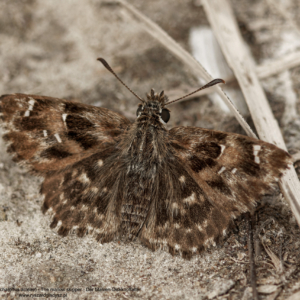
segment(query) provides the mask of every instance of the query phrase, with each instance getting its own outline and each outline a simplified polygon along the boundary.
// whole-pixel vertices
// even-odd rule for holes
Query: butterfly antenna
[[[205,85],[198,89],[193,92],[190,93],[184,96],[174,100],[170,101],[165,104],[165,106],[178,101],[183,99],[199,91],[210,87],[220,83],[225,83],[225,81],[221,79],[215,79],[211,81]]]
[[[102,58],[98,58],[97,60],[101,62],[107,70],[111,72],[121,83],[124,86],[137,98],[141,101],[144,102],[146,102],[141,98],[128,87],[117,75],[112,69],[106,61],[106,60]]]

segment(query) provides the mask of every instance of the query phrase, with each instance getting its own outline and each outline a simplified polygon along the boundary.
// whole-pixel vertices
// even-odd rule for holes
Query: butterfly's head
[[[158,120],[164,124],[165,124],[169,121],[170,117],[170,110],[164,107],[168,100],[167,96],[164,93],[164,91],[158,94],[152,89],[151,88],[151,92],[147,95],[147,99],[143,101],[143,103],[139,105],[136,114],[137,114],[137,118],[140,120],[144,119],[148,117],[153,117]]]
[[[109,71],[129,90],[132,94],[142,102],[139,106],[137,110],[137,116],[139,120],[144,120],[150,117],[154,117],[154,122],[159,119],[159,122],[164,124],[168,122],[170,118],[170,112],[165,106],[176,102],[182,100],[195,93],[199,91],[215,85],[219,83],[225,83],[225,81],[221,79],[215,79],[198,89],[186,95],[172,101],[168,101],[168,98],[164,94],[164,90],[160,94],[156,94],[152,88],[151,91],[147,96],[147,100],[146,101],[140,97],[129,88],[118,76],[112,69],[106,61],[102,58],[97,58],[106,68]]]

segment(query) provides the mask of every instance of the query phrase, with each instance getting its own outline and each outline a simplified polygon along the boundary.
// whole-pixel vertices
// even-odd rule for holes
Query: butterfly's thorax
[[[123,159],[125,159],[127,184],[124,192],[125,197],[122,207],[122,228],[124,233],[136,235],[146,219],[153,195],[158,188],[159,182],[157,182],[157,174],[165,162],[166,156],[169,155],[167,146],[168,138],[168,131],[165,127],[160,115],[162,110],[162,106],[160,102],[156,101],[148,101],[142,107],[135,122],[131,127],[122,145],[123,153]]]

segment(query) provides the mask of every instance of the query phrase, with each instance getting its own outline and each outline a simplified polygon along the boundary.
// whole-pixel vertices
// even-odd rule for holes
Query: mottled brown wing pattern
[[[99,242],[108,242],[121,235],[128,237],[138,236],[142,242],[151,249],[164,248],[174,255],[178,253],[187,258],[216,242],[225,232],[232,219],[254,207],[260,196],[269,191],[291,162],[290,156],[284,151],[271,144],[245,136],[193,127],[175,127],[169,131],[165,128],[163,119],[168,120],[162,113],[168,114],[164,108],[167,99],[163,93],[157,94],[153,91],[138,109],[137,121],[132,125],[125,117],[106,109],[48,97],[18,94],[1,96],[0,101],[0,116],[6,132],[3,138],[9,142],[8,151],[14,155],[14,160],[29,167],[32,172],[45,177],[41,190],[44,197],[43,212],[51,211],[53,215],[51,227],[57,229],[59,234],[65,236],[74,230],[79,237],[91,232]]]
[[[8,152],[12,153],[15,161],[25,165],[34,173],[45,177],[41,190],[44,197],[43,212],[51,211],[53,217],[51,228],[57,228],[59,234],[65,236],[71,231],[75,231],[79,237],[92,232],[98,240],[104,242],[112,240],[119,229],[120,218],[115,217],[120,215],[116,210],[121,205],[123,198],[117,191],[122,191],[120,176],[120,162],[115,154],[120,135],[125,132],[130,125],[129,121],[119,114],[106,109],[54,98],[34,95],[14,94],[0,97],[0,115],[3,126],[7,131],[3,138],[9,143]],[[116,172],[111,172],[112,168]]]
[[[4,126],[7,131],[3,138],[9,143],[8,152],[12,153],[15,161],[25,165],[34,173],[40,175],[44,175],[51,171],[60,170],[98,151],[116,143],[118,136],[122,134],[130,124],[126,118],[117,113],[111,111],[107,109],[55,98],[34,95],[16,94],[4,95],[0,97],[0,117]]]
[[[253,206],[260,196],[271,190],[274,185],[282,175],[287,166],[293,164],[290,155],[285,151],[269,143],[242,135],[211,130],[194,127],[175,127],[170,132],[175,141],[174,146],[181,145],[177,149],[176,153],[177,157],[183,161],[187,162],[186,167],[189,172],[208,194],[214,189],[215,197],[211,196],[213,202],[219,205],[225,210],[232,214],[232,217],[247,211]]]
[[[98,152],[60,171],[47,175],[40,192],[45,196],[42,212],[50,211],[54,217],[50,227],[57,228],[59,234],[65,236],[72,232],[81,237],[87,234],[93,234],[98,241],[107,242],[118,236],[121,222],[120,213],[123,201],[124,167],[118,157],[118,153],[115,147],[109,147],[104,150]]]
[[[144,226],[140,234],[141,242],[153,250],[160,248],[170,252],[172,255],[178,254],[185,258],[191,258],[192,255],[199,253],[204,249],[215,243],[218,237],[221,237],[231,221],[231,217],[222,211],[219,206],[214,204],[210,198],[210,195],[205,192],[199,181],[197,182],[185,167],[185,163],[175,158],[170,152],[168,163],[159,175],[159,191],[158,196],[154,198],[151,206]]]
[[[231,220],[241,214],[253,208],[262,195],[269,191],[282,175],[284,171],[291,162],[289,154],[273,145],[259,140],[236,134],[222,132],[193,127],[177,127],[170,130],[170,152],[168,164],[160,176],[160,190],[151,211],[141,233],[141,239],[144,244],[153,249],[161,247],[167,249],[171,254],[178,253],[187,258],[209,246],[225,233]]]

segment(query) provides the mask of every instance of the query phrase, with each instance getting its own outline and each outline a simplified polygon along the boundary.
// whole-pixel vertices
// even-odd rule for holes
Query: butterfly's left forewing
[[[0,97],[0,116],[3,126],[7,130],[3,138],[9,142],[8,151],[14,155],[14,160],[27,166],[33,172],[39,175],[45,175],[50,171],[54,171],[62,169],[100,150],[115,144],[119,137],[130,124],[126,118],[117,113],[110,111],[107,109],[55,98],[34,95],[16,94],[4,95]]]

